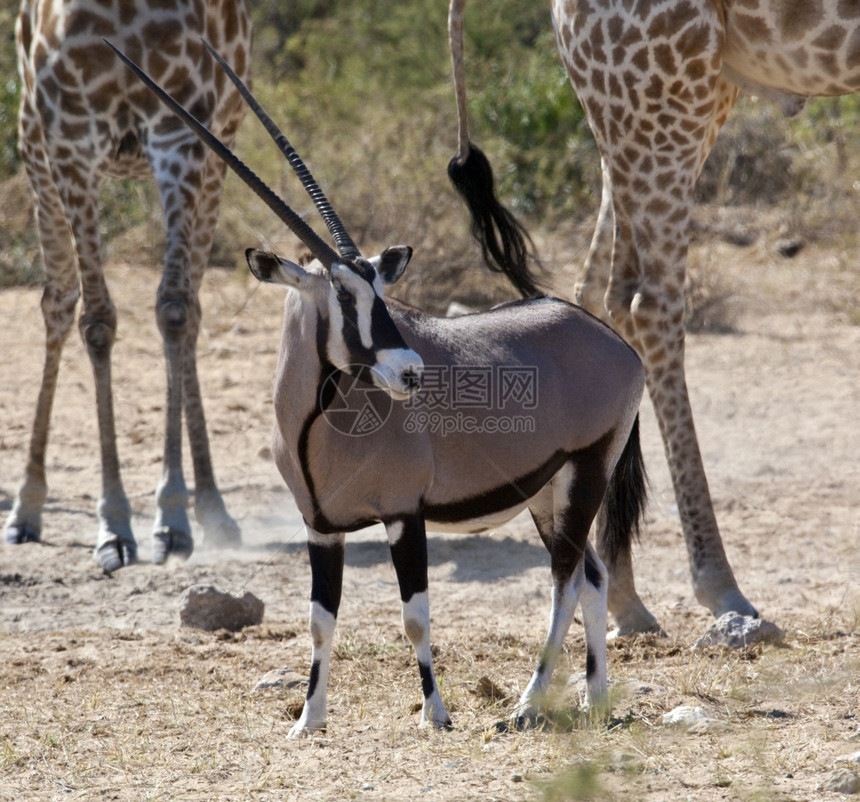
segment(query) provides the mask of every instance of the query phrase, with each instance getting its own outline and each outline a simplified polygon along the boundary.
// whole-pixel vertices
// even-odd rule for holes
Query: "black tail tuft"
[[[639,432],[639,419],[637,415],[627,441],[610,480],[604,499],[599,530],[602,546],[601,551],[608,559],[610,563],[614,563],[619,555],[630,551],[633,537],[638,536],[647,501],[647,479],[641,450]]]
[[[448,175],[455,188],[464,199],[472,216],[471,233],[481,246],[483,258],[491,270],[504,273],[523,297],[537,297],[544,294],[538,288],[529,267],[531,261],[537,262],[532,242],[525,228],[495,197],[493,172],[488,160],[478,147],[470,142],[468,155],[461,164],[456,157],[449,162]]]

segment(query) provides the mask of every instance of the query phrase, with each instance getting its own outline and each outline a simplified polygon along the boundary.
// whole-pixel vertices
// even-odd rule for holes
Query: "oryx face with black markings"
[[[366,381],[383,390],[396,400],[405,400],[420,389],[423,366],[422,358],[407,346],[390,315],[384,299],[384,287],[396,281],[402,274],[411,256],[412,250],[406,246],[395,246],[386,249],[382,254],[369,260],[360,257],[336,262],[327,270],[312,267],[305,269],[294,263],[267,252],[251,249],[246,254],[252,273],[262,281],[287,285],[299,291],[316,306],[321,323],[319,348],[322,362]]]

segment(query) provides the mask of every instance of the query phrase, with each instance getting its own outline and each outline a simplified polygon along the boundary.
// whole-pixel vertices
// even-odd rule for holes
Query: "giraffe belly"
[[[725,56],[724,61],[730,81],[733,73],[743,80],[733,80],[747,90],[757,86],[803,96],[829,96],[850,93],[860,89],[860,13],[855,13],[855,19],[841,20],[837,15],[839,4],[834,0],[825,0],[821,3],[787,3],[782,0],[762,0],[756,12],[748,12],[736,4],[728,4],[726,21],[727,27]]]

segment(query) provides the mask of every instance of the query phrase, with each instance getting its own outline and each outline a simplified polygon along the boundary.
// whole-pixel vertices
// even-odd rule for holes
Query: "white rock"
[[[707,718],[704,710],[700,707],[687,706],[682,705],[663,715],[663,725],[682,725],[688,727],[697,722]]]
[[[761,642],[777,643],[783,640],[784,634],[782,630],[771,622],[733,612],[729,612],[720,617],[695,644],[694,649],[719,645],[734,649],[743,648]]]
[[[836,769],[830,776],[826,786],[826,790],[842,794],[856,794],[860,793],[860,777],[853,771],[846,769]]]
[[[275,669],[266,673],[256,684],[253,689],[253,692],[257,692],[274,689],[291,689],[308,684],[308,680],[297,673],[290,669]]]

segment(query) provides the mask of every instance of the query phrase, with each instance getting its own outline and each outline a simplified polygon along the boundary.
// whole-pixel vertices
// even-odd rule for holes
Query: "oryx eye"
[[[354,303],[355,298],[351,292],[340,286],[337,291],[337,299],[340,304],[343,305]]]

